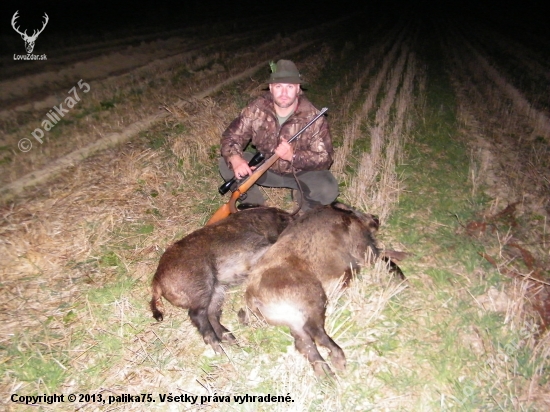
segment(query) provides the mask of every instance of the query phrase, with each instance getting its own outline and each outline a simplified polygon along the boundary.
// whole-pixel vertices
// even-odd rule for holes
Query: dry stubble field
[[[550,101],[539,85],[548,86],[549,61],[539,51],[550,44],[543,37],[518,38],[481,25],[474,29],[457,20],[374,19],[365,25],[365,16],[346,16],[321,25],[304,22],[281,33],[269,25],[220,27],[215,35],[206,27],[139,39],[86,45],[86,56],[65,51],[66,61],[35,70],[29,65],[19,74],[6,71],[2,86],[0,173],[2,196],[0,231],[1,276],[0,401],[7,410],[25,410],[11,396],[78,393],[97,396],[77,405],[78,410],[140,410],[140,404],[92,402],[128,394],[152,394],[157,410],[546,410],[550,404],[548,313],[550,182]],[[215,169],[220,134],[248,100],[263,90],[270,59],[290,58],[297,62],[308,82],[306,93],[318,107],[327,106],[337,153],[332,169],[341,184],[341,200],[381,217],[380,247],[404,251],[410,256],[401,263],[409,282],[394,283],[380,264],[360,272],[349,290],[332,296],[326,328],[347,354],[349,368],[334,381],[317,380],[304,360],[294,351],[289,332],[258,323],[244,327],[236,321],[243,288],[232,290],[224,308],[224,322],[240,340],[221,357],[205,346],[184,312],[169,306],[163,323],[154,322],[148,308],[150,280],[165,246],[202,226],[223,201],[217,193],[220,180]],[[39,143],[31,134],[46,118],[46,113],[69,96],[74,86],[80,99]],[[289,395],[291,403],[240,402],[233,397],[247,395]],[[268,191],[269,203],[290,210],[294,207],[285,190]],[[162,402],[160,394],[199,396],[199,404]],[[42,405],[43,410],[74,409],[74,404]],[[33,147],[21,146],[21,139],[28,139]]]

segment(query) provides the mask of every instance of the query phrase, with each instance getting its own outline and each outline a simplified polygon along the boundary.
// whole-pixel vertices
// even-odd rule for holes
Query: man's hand
[[[275,150],[275,153],[282,159],[288,161],[292,161],[293,155],[293,149],[291,145],[286,141],[282,140]]]
[[[241,179],[252,173],[252,169],[248,165],[247,161],[242,157],[238,155],[234,155],[229,158],[229,163],[231,164],[234,174],[237,179]]]

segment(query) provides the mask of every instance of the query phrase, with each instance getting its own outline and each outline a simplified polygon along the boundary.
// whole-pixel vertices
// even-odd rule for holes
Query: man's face
[[[279,107],[284,109],[292,106],[297,101],[300,91],[300,84],[275,83],[268,86],[273,97],[274,103]]]

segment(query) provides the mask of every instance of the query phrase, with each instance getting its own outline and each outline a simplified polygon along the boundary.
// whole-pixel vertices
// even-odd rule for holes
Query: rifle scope
[[[220,186],[218,190],[221,195],[224,195],[230,190],[234,183],[238,180],[234,177],[233,178],[229,180]],[[256,166],[263,162],[264,158],[265,158],[263,154],[259,152],[257,152],[252,158],[249,162],[248,165],[251,167]]]

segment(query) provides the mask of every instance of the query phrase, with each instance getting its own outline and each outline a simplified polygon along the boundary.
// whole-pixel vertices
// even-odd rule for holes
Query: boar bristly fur
[[[275,208],[261,207],[246,210],[233,214],[215,224],[209,225],[195,231],[169,247],[162,256],[152,282],[152,297],[150,305],[154,318],[162,322],[164,309],[161,296],[175,306],[187,309],[192,323],[196,326],[206,343],[211,345],[216,352],[221,352],[220,341],[234,342],[235,338],[220,322],[226,288],[242,283],[258,260],[275,241],[291,220],[290,214]]]
[[[248,308],[271,324],[288,326],[295,341],[295,348],[305,356],[318,376],[333,375],[332,371],[317,349],[317,344],[328,349],[332,365],[339,370],[344,370],[346,363],[344,352],[327,334],[324,327],[327,301],[326,291],[344,275],[344,285],[351,280],[352,272],[365,263],[365,257],[369,250],[377,257],[379,253],[373,236],[380,225],[376,217],[356,211],[340,202],[310,210],[290,224],[279,237],[277,241],[259,260],[249,275],[245,296]]]

